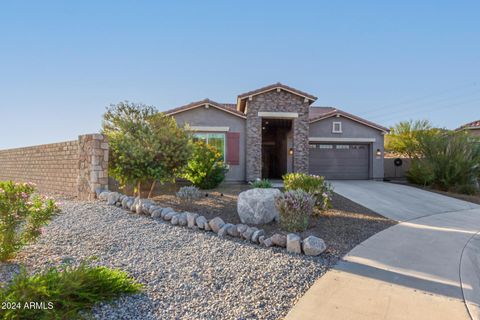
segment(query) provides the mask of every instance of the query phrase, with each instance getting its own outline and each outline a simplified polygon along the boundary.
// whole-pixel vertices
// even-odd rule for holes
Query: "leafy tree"
[[[216,187],[224,180],[227,168],[221,160],[223,155],[214,147],[205,143],[205,142],[201,140],[193,143],[193,153],[184,171],[183,177],[191,182],[196,186],[202,189],[211,189]]]
[[[403,121],[390,128],[390,133],[385,138],[385,150],[409,157],[407,158],[413,158],[417,155],[419,146],[418,137],[419,135],[432,134],[436,134],[440,129],[433,128],[432,124],[427,120],[411,120],[407,121]]]
[[[191,149],[189,144],[190,136],[187,131],[177,126],[175,120],[171,117],[158,112],[154,107],[125,101],[109,107],[104,115],[102,131],[108,138],[110,146],[110,156],[109,173],[123,185],[134,184],[136,193],[140,196],[141,185],[145,183],[151,183],[149,198],[157,181],[162,182],[173,181],[178,175],[182,168],[186,165],[191,153]]]

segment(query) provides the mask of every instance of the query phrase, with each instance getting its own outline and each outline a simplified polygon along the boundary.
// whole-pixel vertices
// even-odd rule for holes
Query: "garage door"
[[[310,173],[312,174],[324,176],[328,179],[369,179],[369,146],[365,144],[321,144],[310,144],[309,167]]]

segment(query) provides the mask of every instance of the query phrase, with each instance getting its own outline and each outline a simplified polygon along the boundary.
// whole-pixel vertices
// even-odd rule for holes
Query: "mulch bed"
[[[331,254],[342,256],[358,244],[378,232],[397,223],[335,193],[332,200],[333,208],[322,212],[318,211],[311,220],[308,229],[300,234],[302,238],[312,235],[322,238],[327,244]],[[237,212],[237,197],[239,193],[250,188],[248,184],[225,184],[215,189],[203,192],[205,196],[191,204],[182,203],[175,195],[175,188],[169,187],[164,189],[159,196],[153,197],[160,205],[172,207],[176,211],[188,211],[197,213],[209,219],[219,216],[226,222],[236,224],[240,222]],[[269,235],[276,233],[287,233],[282,231],[277,223],[260,226]]]

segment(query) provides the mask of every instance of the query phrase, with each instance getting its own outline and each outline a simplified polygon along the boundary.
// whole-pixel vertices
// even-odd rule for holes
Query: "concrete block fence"
[[[76,197],[83,200],[90,200],[95,198],[95,192],[96,188],[108,189],[108,157],[109,147],[106,138],[101,134],[88,134],[79,136],[77,140],[11,149],[0,150],[0,180],[12,180],[18,182],[32,182],[36,184],[39,191],[43,193],[56,194]]]

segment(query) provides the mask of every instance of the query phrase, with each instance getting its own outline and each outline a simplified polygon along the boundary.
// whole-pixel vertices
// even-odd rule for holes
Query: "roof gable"
[[[277,90],[282,90],[290,93],[304,98],[312,104],[318,98],[307,93],[294,88],[288,86],[279,82],[274,84],[273,84],[251,91],[243,93],[237,96],[237,111],[243,111],[245,106],[245,99],[251,99],[253,96],[265,93],[270,91]]]
[[[221,104],[217,102],[213,101],[209,99],[206,99],[194,102],[193,102],[183,106],[165,111],[164,113],[171,116],[176,114],[197,108],[201,107],[210,106],[217,109],[245,119],[247,117],[243,113],[238,111],[234,108],[232,108],[232,104]]]
[[[382,126],[354,115],[338,109],[331,107],[311,107],[310,112],[315,108],[322,108],[322,109],[310,114],[309,123],[313,123],[322,120],[333,117],[341,116],[370,127],[386,133],[390,131],[388,128]]]

